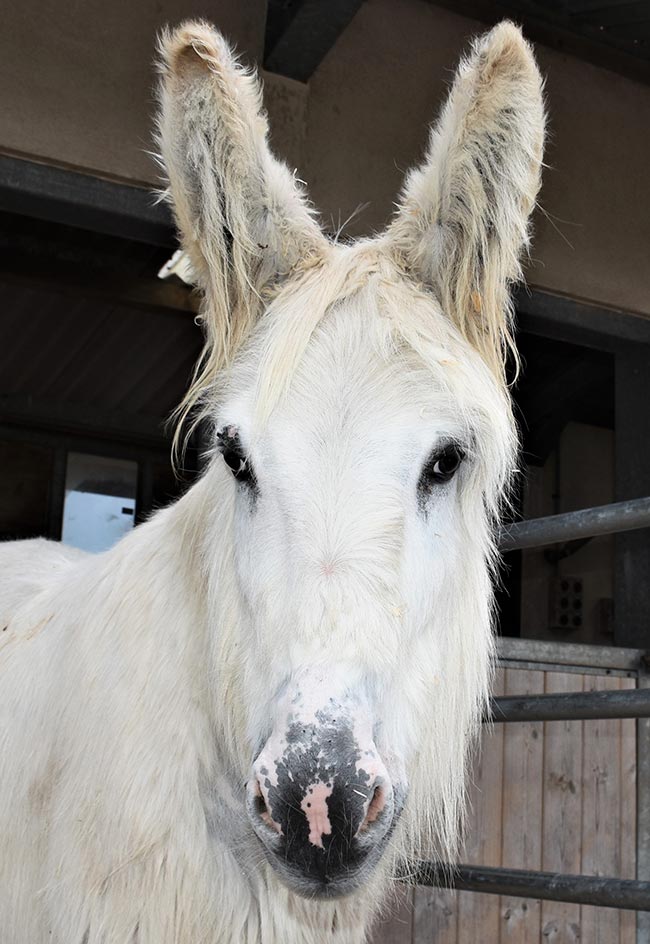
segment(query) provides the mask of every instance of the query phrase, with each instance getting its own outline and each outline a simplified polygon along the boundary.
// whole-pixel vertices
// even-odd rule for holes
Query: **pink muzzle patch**
[[[301,808],[307,820],[309,828],[309,842],[319,848],[323,848],[322,836],[331,835],[332,831],[327,802],[333,791],[332,785],[318,781],[309,785],[301,804]]]

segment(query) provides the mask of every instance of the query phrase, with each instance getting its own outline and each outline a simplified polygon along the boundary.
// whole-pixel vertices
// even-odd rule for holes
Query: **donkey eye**
[[[236,427],[225,427],[217,432],[217,442],[225,463],[229,468],[237,481],[252,488],[256,488],[256,480],[252,466],[243,448]]]
[[[433,486],[449,482],[459,468],[465,457],[463,449],[457,444],[449,444],[429,457],[422,471],[418,485],[418,492],[428,492]]]
[[[250,472],[247,459],[239,452],[235,450],[225,450],[223,453],[224,460],[233,473],[234,477],[240,480],[250,476]]]

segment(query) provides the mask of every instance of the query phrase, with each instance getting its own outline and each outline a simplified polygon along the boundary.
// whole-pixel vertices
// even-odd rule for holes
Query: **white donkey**
[[[491,653],[491,585],[495,523],[515,458],[515,436],[503,368],[511,342],[508,295],[538,189],[544,123],[540,76],[519,30],[505,22],[476,43],[459,72],[421,168],[409,174],[395,219],[381,236],[344,247],[323,236],[292,174],[269,153],[257,79],[238,65],[221,36],[204,23],[188,23],[162,40],[161,145],[177,222],[202,293],[207,349],[187,401],[214,425],[214,453],[200,481],[176,504],[159,512],[108,552],[92,557],[41,541],[2,546],[0,566],[0,939],[13,944],[361,944],[400,861],[452,856],[461,818],[466,762],[488,691]]]

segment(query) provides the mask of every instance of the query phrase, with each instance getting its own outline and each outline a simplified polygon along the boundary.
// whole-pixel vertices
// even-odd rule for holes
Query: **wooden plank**
[[[391,903],[391,912],[378,922],[370,936],[369,944],[412,944],[413,910],[413,897],[414,889],[405,885],[397,886],[395,894],[395,901]]]
[[[413,944],[458,944],[458,901],[459,893],[452,890],[418,887],[415,891],[413,917]]]
[[[495,725],[484,732],[480,752],[475,762],[473,782],[469,793],[470,807],[467,828],[467,837],[461,856],[461,862],[494,866],[501,865],[502,801],[502,789],[504,725]],[[477,941],[498,942],[499,910],[499,897],[472,893],[459,893],[457,898],[458,918],[458,944]],[[504,694],[504,671],[499,669],[492,692],[496,695]]]
[[[650,719],[638,719],[637,726],[636,756],[637,760],[636,849],[637,860],[636,865],[636,877],[640,880],[650,880]],[[637,916],[637,927],[636,944],[650,944],[650,912],[640,912]],[[650,687],[650,673],[645,666],[638,676],[638,685],[641,689]]]
[[[620,804],[620,720],[583,721],[583,798],[581,871],[586,874],[605,876],[620,875],[620,839],[621,827]],[[620,921],[618,910],[582,906],[581,912],[582,939],[590,944],[611,944],[619,941]],[[585,677],[584,689],[617,690],[620,682],[619,678],[603,677],[595,679]]]
[[[541,869],[542,853],[542,789],[543,767],[543,723],[532,722],[507,725],[504,743],[503,786],[502,865],[509,867],[536,870]],[[535,900],[501,897],[499,939],[502,944],[538,944],[540,933],[541,903]],[[517,695],[544,692],[544,672],[505,670],[505,695]]]
[[[568,873],[579,873],[581,862],[582,775],[582,721],[557,721],[544,724],[543,828],[542,870]],[[580,906],[561,902],[541,902],[541,939],[552,944],[577,944],[581,941]],[[545,678],[545,693],[557,693],[582,690],[583,677],[560,672],[548,672]]]
[[[0,210],[59,222],[85,229],[167,247],[176,247],[175,230],[170,209],[165,203],[153,201],[150,188],[101,179],[92,175],[20,158],[1,155],[0,160]]]
[[[501,792],[502,778],[504,725],[498,724],[491,727],[485,725],[479,753],[475,759],[469,796],[469,812],[465,842],[459,858],[463,862],[486,865],[501,865]],[[468,941],[489,940],[496,941],[498,937],[499,919],[499,899],[495,896],[475,894],[471,892],[457,892],[455,900],[458,944]],[[504,670],[498,669],[492,691],[494,695],[504,695]],[[432,939],[416,935],[415,944]],[[452,920],[450,916],[447,920],[451,929]]]
[[[620,843],[620,877],[625,878],[636,879],[636,801],[637,781],[636,758],[636,722],[632,719],[627,719],[620,722],[620,761],[621,765],[620,780],[621,784],[620,795],[620,812],[621,820]],[[628,911],[620,911],[620,944],[635,944],[637,919],[636,913]],[[636,688],[636,680],[621,678],[619,682],[620,688],[628,690]]]
[[[602,308],[569,298],[538,290],[531,291],[528,286],[523,286],[516,292],[515,299],[519,331],[567,342],[603,351],[627,351],[636,346],[650,344],[650,319],[644,316],[613,309]]]
[[[460,859],[466,863],[627,877],[635,877],[636,758],[635,721],[605,721],[499,725],[485,731],[482,751],[475,767],[467,840]],[[411,937],[397,924],[386,944],[420,944],[580,944],[635,944],[636,920],[634,913],[548,902],[539,902],[460,892],[423,888],[415,890]],[[634,689],[635,678],[570,674],[559,668],[554,672],[500,670],[494,694]],[[373,939],[373,944],[385,944],[382,938]]]

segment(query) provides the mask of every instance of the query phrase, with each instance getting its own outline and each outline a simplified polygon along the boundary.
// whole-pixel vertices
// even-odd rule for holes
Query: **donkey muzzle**
[[[373,742],[369,740],[360,741],[353,722],[338,705],[317,713],[312,723],[290,720],[282,736],[272,736],[254,763],[252,775],[247,785],[247,809],[251,824],[272,866],[296,893],[309,897],[331,898],[349,894],[363,882],[382,854],[401,807],[388,772]]]

